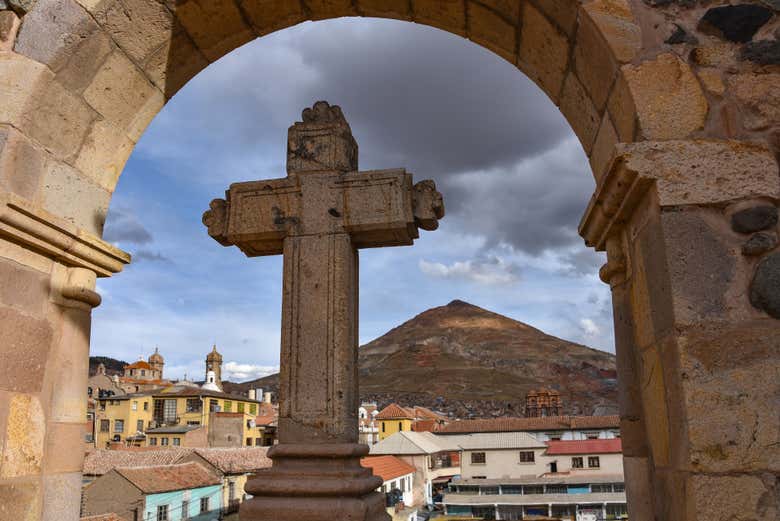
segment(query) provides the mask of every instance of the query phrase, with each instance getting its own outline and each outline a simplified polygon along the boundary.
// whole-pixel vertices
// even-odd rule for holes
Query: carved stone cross
[[[411,245],[418,236],[418,229],[435,230],[444,214],[443,201],[432,180],[412,185],[412,176],[403,169],[357,172],[358,146],[339,107],[321,101],[303,111],[302,120],[288,129],[287,178],[231,184],[225,199],[215,199],[202,219],[210,235],[224,246],[237,245],[247,256],[284,255],[279,435],[279,444],[268,451],[274,466],[247,483],[246,491],[255,497],[242,506],[240,519],[278,521],[385,520],[383,496],[373,492],[382,482],[361,466],[358,459],[369,451],[365,445],[358,445],[358,248]]]

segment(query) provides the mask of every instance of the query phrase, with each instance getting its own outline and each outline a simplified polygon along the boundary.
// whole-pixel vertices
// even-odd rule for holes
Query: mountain
[[[124,367],[128,363],[126,362],[109,357],[101,356],[90,356],[89,361],[89,376],[96,374],[98,365],[102,363],[106,368],[106,374],[111,375],[115,374],[122,375]]]
[[[544,387],[560,391],[565,414],[590,414],[598,406],[601,411],[615,409],[617,401],[616,365],[614,355],[554,337],[528,325],[456,299],[448,305],[429,309],[359,349],[360,392],[362,400],[378,402],[381,407],[395,401],[403,405],[422,405],[463,418],[522,415],[527,391]],[[226,383],[226,390],[244,391],[250,388],[261,388],[275,392],[278,388],[278,374],[235,385]]]

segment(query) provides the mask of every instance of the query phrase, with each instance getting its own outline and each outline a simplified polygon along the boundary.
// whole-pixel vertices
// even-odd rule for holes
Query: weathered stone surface
[[[44,503],[42,521],[61,521],[67,519],[78,519],[80,511],[80,499],[82,483],[82,476],[80,471],[68,473],[58,474],[52,474],[44,476],[43,481]]]
[[[689,499],[694,503],[690,507],[694,509],[698,518],[710,521],[723,521],[740,519],[747,512],[751,513],[751,521],[775,521],[779,515],[777,499],[777,484],[773,483],[774,477],[768,474],[764,478],[754,475],[730,475],[720,476],[694,475],[688,478],[687,486]],[[729,491],[725,495],[719,491]]]
[[[548,0],[538,3],[538,6],[544,14],[566,34],[570,37],[574,35],[580,4],[579,0]]]
[[[618,142],[618,137],[610,119],[609,114],[605,112],[590,158],[590,162],[593,173],[597,181],[603,176],[614,151],[615,144]]]
[[[38,481],[34,479],[27,480],[16,480],[4,483],[0,483],[0,519],[4,519],[18,521],[39,521],[41,518],[42,501],[43,497]]]
[[[515,25],[519,22],[521,6],[522,2],[519,0],[479,0],[481,4],[489,7],[506,19],[510,24]]]
[[[13,48],[20,23],[18,16],[13,11],[2,11],[0,14],[0,51],[7,51]]]
[[[17,127],[21,126],[27,104],[29,93],[34,91],[38,85],[50,79],[51,74],[44,65],[22,56],[12,53],[2,53],[0,57],[0,97],[3,101],[0,105],[0,123],[10,123]]]
[[[762,40],[747,43],[743,49],[741,55],[741,59],[751,61],[760,65],[780,65],[780,41],[776,40]]]
[[[373,16],[386,18],[407,19],[411,19],[411,2],[408,0],[360,0],[358,4],[360,13],[365,16]]]
[[[27,268],[14,262],[10,262],[0,259],[0,301],[3,305],[17,309],[31,316],[39,316],[43,315],[45,305],[48,299],[49,289],[47,276],[35,270]]]
[[[210,61],[214,61],[239,46],[249,41],[255,37],[254,31],[245,23],[236,3],[232,0],[212,0],[208,2],[187,2],[177,6],[175,13],[177,18],[194,41],[196,45]],[[219,23],[213,22],[219,19]]]
[[[764,74],[742,73],[728,76],[727,83],[730,91],[742,106],[742,121],[745,127],[750,130],[757,130],[764,129],[780,121],[780,73],[774,73]]]
[[[38,1],[39,0],[6,0],[6,1],[10,8],[16,12],[20,16],[32,11]]]
[[[196,48],[185,31],[180,29],[175,31],[171,39],[153,53],[144,67],[144,71],[151,80],[164,95],[167,100],[174,95],[192,77],[209,64],[201,52]]]
[[[774,318],[780,319],[780,252],[776,252],[766,257],[759,262],[752,282],[750,288],[750,301],[755,307],[764,311]]]
[[[640,368],[641,392],[645,415],[653,420],[646,423],[648,439],[650,445],[654,463],[659,466],[666,466],[670,459],[669,422],[666,400],[663,368],[656,348],[650,347],[641,352]]]
[[[582,16],[576,36],[576,44],[574,48],[574,68],[578,78],[591,99],[597,111],[601,112],[605,105],[618,70],[612,50],[609,45],[604,39],[600,29],[590,17]]]
[[[719,70],[715,68],[701,68],[696,72],[705,89],[709,92],[716,95],[721,96],[725,93],[726,88]]]
[[[671,45],[684,44],[698,44],[698,38],[694,35],[688,32],[684,27],[679,24],[674,24],[674,29],[670,36],[664,42]]]
[[[776,233],[764,232],[753,234],[742,247],[742,254],[748,256],[756,256],[761,255],[775,248],[778,244],[778,239]]]
[[[571,127],[577,135],[586,153],[590,154],[601,121],[599,114],[592,101],[574,73],[569,73],[565,81],[559,109],[566,115]]]
[[[707,67],[718,67],[723,68],[735,66],[737,63],[737,51],[734,45],[727,43],[719,43],[706,46],[698,47],[693,50],[690,55],[692,60],[695,64]]]
[[[46,360],[50,350],[50,346],[53,336],[52,328],[47,321],[31,317],[9,307],[0,306],[0,323],[15,325],[5,333],[5,344],[9,350],[4,355],[3,363],[0,367],[0,373],[3,379],[0,383],[0,389],[15,392],[40,392],[45,369]]]
[[[13,127],[6,125],[0,125],[0,185],[3,190],[15,193],[30,200],[35,200],[39,189],[40,179],[45,167],[46,155],[45,151],[33,145],[26,137]]]
[[[243,0],[241,4],[242,9],[246,12],[254,28],[258,35],[264,35],[279,29],[296,24],[306,19],[300,2],[292,2],[285,0]]]
[[[462,36],[466,36],[466,25],[465,2],[461,0],[412,0],[413,18],[414,21],[446,30]]]
[[[525,3],[523,9],[523,21],[519,54],[519,67],[548,94],[554,102],[558,101],[568,61],[569,49],[569,41],[548,19],[529,3]]]
[[[93,180],[96,184],[108,191],[113,192],[124,165],[132,152],[134,144],[126,134],[107,120],[101,120],[94,124],[83,145],[75,162],[75,166],[86,176]]]
[[[102,231],[110,200],[111,193],[80,174],[77,170],[63,163],[53,163],[47,167],[43,180],[43,205],[44,209],[69,221],[88,232],[99,237],[102,236]]]
[[[173,29],[173,16],[161,2],[141,0],[107,0],[96,5],[93,10],[93,14],[98,23],[109,33],[116,42],[128,55],[136,63],[145,63],[152,53],[159,48],[169,40]]]
[[[698,81],[688,65],[673,54],[662,54],[653,60],[644,62],[638,66],[629,65],[623,66],[623,72],[631,90],[638,114],[641,132],[648,139],[680,139],[703,127],[708,112],[708,104]]]
[[[356,14],[354,7],[354,3],[350,0],[306,0],[306,6],[312,19],[315,20],[331,18],[352,15]]]
[[[618,75],[608,101],[607,108],[614,125],[620,142],[633,142],[635,133],[637,120],[635,105],[627,82],[622,73]]]
[[[468,37],[473,41],[491,50],[511,63],[516,63],[516,28],[504,19],[492,11],[475,2],[469,2],[469,10]]]
[[[77,447],[79,443],[83,443],[84,435],[84,423],[69,423],[49,422],[48,427],[49,431],[47,437],[45,451],[46,470],[48,474],[58,473],[77,473],[81,470],[84,458],[84,453],[77,451],[62,451],[60,447],[65,446]],[[84,412],[86,415],[86,408],[84,405]]]
[[[597,1],[585,4],[584,7],[592,20],[598,28],[601,36],[605,39],[615,59],[621,63],[629,62],[635,57],[641,47],[641,30],[634,20],[631,9],[626,0],[597,0]]]
[[[40,470],[43,457],[45,430],[45,416],[38,398],[27,394],[15,394],[11,399],[6,430],[6,443],[0,464],[0,478],[12,478],[37,474]]]
[[[761,231],[775,226],[778,221],[778,211],[775,206],[767,205],[762,205],[744,209],[733,214],[731,218],[731,225],[735,232],[746,234]]]
[[[729,41],[743,43],[750,41],[758,30],[770,20],[773,14],[771,10],[759,5],[743,4],[716,7],[709,9],[700,22],[698,28],[701,32],[712,34]]]

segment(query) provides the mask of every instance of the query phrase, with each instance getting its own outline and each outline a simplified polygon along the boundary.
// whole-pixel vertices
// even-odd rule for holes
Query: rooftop
[[[154,428],[145,430],[146,434],[182,434],[204,427],[201,425],[179,425],[175,426],[170,426]]]
[[[199,397],[204,396],[239,401],[255,403],[263,403],[257,400],[248,398],[247,396],[227,393],[219,391],[215,391],[187,386],[172,386],[154,394],[154,398],[179,397]]]
[[[410,465],[396,457],[391,455],[384,455],[380,456],[369,456],[361,459],[361,466],[372,469],[374,475],[379,476],[386,482],[409,474],[413,474],[416,470],[414,466]]]
[[[442,502],[446,505],[566,505],[603,503],[626,503],[626,493],[605,493],[561,494],[515,494],[491,495],[445,494]]]
[[[125,370],[130,369],[152,369],[150,364],[147,362],[143,360],[139,360],[135,362],[124,367]]]
[[[459,447],[449,442],[445,436],[441,438],[429,432],[419,432],[401,431],[390,436],[370,447],[370,455],[407,455],[430,454],[451,450],[459,450]]]
[[[267,455],[267,447],[247,447],[245,448],[196,448],[193,452],[201,457],[219,470],[224,474],[238,474],[254,472],[271,466],[271,460]]]
[[[619,416],[553,416],[533,418],[503,418],[456,421],[440,428],[436,433],[443,434],[474,433],[483,432],[539,431],[619,428],[620,424]]]
[[[202,465],[190,462],[181,464],[139,467],[126,467],[113,469],[145,494],[153,494],[181,490],[186,490],[221,484],[221,478],[209,471]]]
[[[414,419],[414,413],[411,411],[395,403],[392,403],[380,411],[376,418],[378,420],[407,419]]]
[[[453,481],[452,485],[496,486],[501,485],[537,485],[560,484],[589,484],[612,483],[623,483],[625,478],[623,474],[589,474],[568,475],[564,474],[538,476],[532,475],[523,476],[512,478],[488,479],[462,479],[457,481]]]
[[[549,455],[566,455],[589,454],[599,454],[622,453],[622,442],[620,438],[615,439],[594,439],[566,441],[551,441],[547,442],[548,447],[546,453]]]
[[[548,446],[543,442],[541,442],[526,432],[497,432],[495,433],[478,433],[454,435],[442,437],[448,441],[448,443],[456,445],[460,448],[465,450],[484,449],[516,449],[539,448],[545,448]]]
[[[83,473],[87,475],[104,475],[116,467],[167,465],[175,463],[191,450],[184,448],[170,448],[168,449],[157,449],[137,451],[133,450],[119,450],[97,449],[86,455]]]

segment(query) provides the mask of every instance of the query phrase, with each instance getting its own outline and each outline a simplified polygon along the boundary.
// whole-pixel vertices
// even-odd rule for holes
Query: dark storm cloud
[[[114,243],[123,243],[140,245],[151,243],[153,239],[152,236],[133,212],[126,208],[112,208],[106,217],[105,230],[103,238],[107,241]]]

